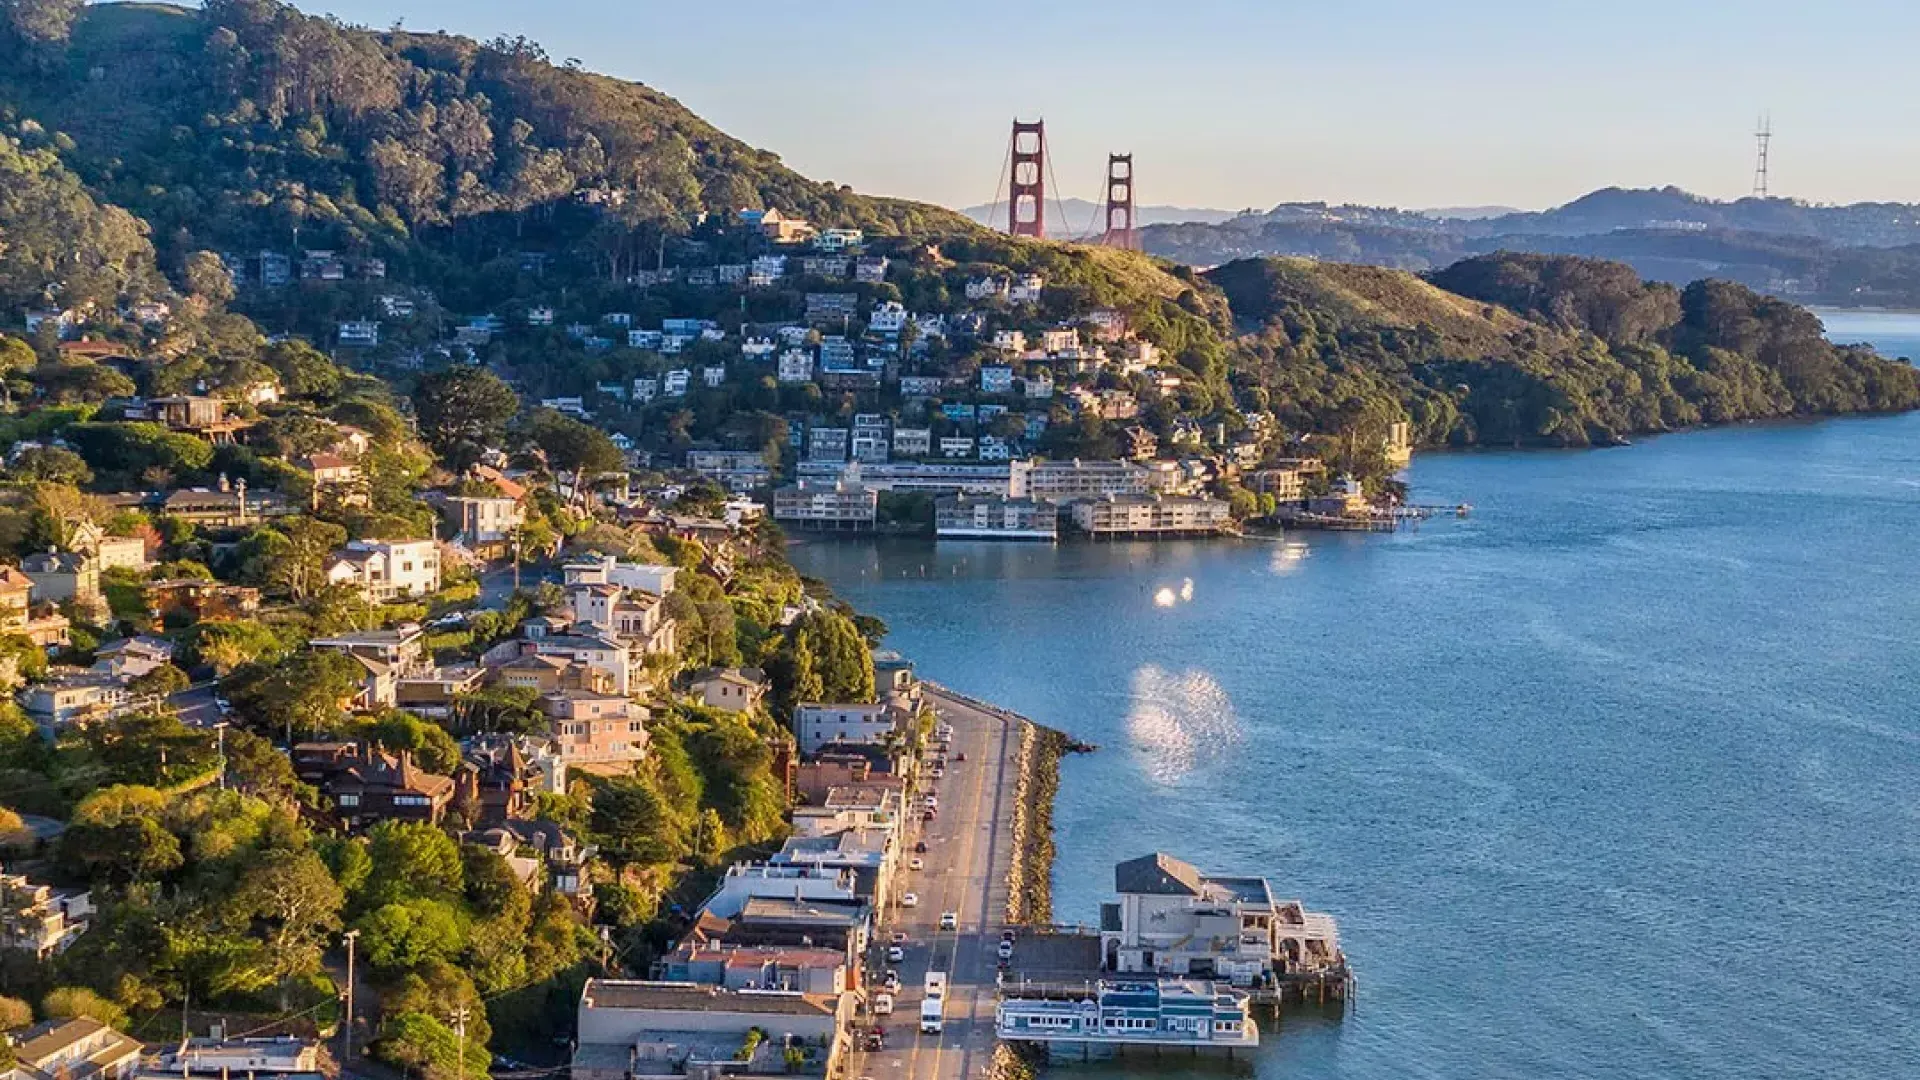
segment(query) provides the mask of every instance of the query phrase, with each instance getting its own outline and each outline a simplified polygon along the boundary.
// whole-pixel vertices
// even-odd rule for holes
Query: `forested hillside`
[[[1698,424],[1760,418],[1911,409],[1920,405],[1920,378],[1911,366],[1826,342],[1817,319],[1804,309],[1726,282],[1699,282],[1682,289],[1643,281],[1625,265],[1565,257],[1500,254],[1465,260],[1424,280],[1404,272],[1288,259],[1245,260],[1217,268],[1206,277],[1224,290],[1244,329],[1245,371],[1265,388],[1286,421],[1326,413],[1376,417],[1403,408],[1423,443],[1466,445],[1583,445]]]
[[[1032,272],[1047,280],[1045,301],[1016,318],[999,308],[920,359],[915,372],[965,382],[997,358],[992,333],[1073,325],[1099,309],[1117,310],[1174,374],[1101,375],[1088,387],[1137,395],[1140,427],[1166,441],[1194,422],[1232,437],[1257,413],[1273,413],[1285,442],[1410,420],[1423,444],[1583,444],[1703,422],[1914,407],[1913,370],[1826,345],[1811,314],[1732,285],[1655,286],[1627,267],[1574,258],[1498,254],[1469,259],[1430,277],[1331,262],[1273,259],[1232,262],[1206,275],[1128,252],[1003,238],[937,207],[865,196],[792,173],[775,156],[729,138],[656,90],[550,63],[533,42],[356,29],[268,0],[211,0],[199,11],[163,5],[0,0],[0,312],[11,329],[29,308],[113,309],[156,298],[177,309],[166,333],[90,325],[131,345],[213,367],[255,353],[244,319],[327,346],[345,321],[374,317],[396,292],[417,314],[389,321],[379,349],[359,355],[360,368],[403,381],[445,356],[457,313],[547,311],[547,329],[503,334],[470,356],[539,395],[586,396],[688,363],[726,363],[738,346],[704,344],[673,360],[617,341],[595,350],[561,328],[622,311],[640,327],[686,316],[714,321],[725,334],[800,318],[809,292],[846,286],[798,273],[764,290],[644,283],[646,270],[743,262],[757,251],[738,211],[762,207],[866,232],[866,252],[892,260],[883,280],[855,285],[857,310],[895,301],[921,314],[980,315],[958,292],[971,279]],[[693,445],[770,446],[793,416],[829,424],[903,404],[886,393],[828,393],[737,364],[725,380],[678,400],[612,411],[606,425],[671,458]],[[1367,226],[1274,214],[1318,231],[1327,258],[1398,262],[1377,229],[1427,238],[1409,265],[1444,265],[1475,239],[1415,229],[1415,215],[1372,211]],[[379,275],[234,290],[221,264],[262,252],[336,254],[380,263]],[[1119,453],[1123,431],[1056,402],[1038,412],[1019,450],[1090,457]],[[111,398],[112,380],[72,364],[47,377],[64,401]],[[1214,230],[1265,242],[1246,217]]]
[[[969,227],[959,215],[925,205],[861,196],[844,187],[807,180],[781,165],[777,156],[727,137],[655,89],[555,65],[529,40],[474,41],[442,34],[373,33],[302,13],[272,0],[209,0],[202,12],[158,4],[107,4],[87,9],[62,33],[55,18],[0,34],[0,102],[13,117],[62,134],[63,158],[103,197],[148,221],[163,261],[175,263],[191,251],[300,246],[372,253],[425,276],[451,277],[528,246],[569,251],[627,270],[663,236],[686,232],[703,214],[764,206],[879,234]],[[72,7],[61,0],[10,0],[10,10]]]

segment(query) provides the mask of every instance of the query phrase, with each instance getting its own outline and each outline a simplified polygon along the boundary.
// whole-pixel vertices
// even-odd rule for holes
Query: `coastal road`
[[[922,823],[909,841],[923,840],[928,847],[922,872],[905,871],[895,894],[914,892],[920,900],[916,908],[892,907],[881,940],[896,930],[908,934],[905,962],[893,966],[902,982],[892,1017],[863,1019],[864,1025],[883,1024],[887,1046],[882,1052],[855,1055],[851,1074],[881,1080],[956,1080],[983,1077],[993,1053],[998,941],[1005,922],[1018,770],[1019,724],[927,688],[927,703],[954,732],[943,780],[926,782],[940,802],[935,821]],[[947,971],[949,982],[942,1034],[922,1035],[918,1026],[926,971]],[[958,912],[958,931],[938,930],[941,912]],[[915,855],[911,850],[903,856],[903,866]]]

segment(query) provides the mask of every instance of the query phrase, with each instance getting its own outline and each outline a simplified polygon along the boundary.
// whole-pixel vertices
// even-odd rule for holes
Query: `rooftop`
[[[772,1015],[831,1016],[836,1014],[837,1003],[833,997],[782,991],[745,990],[735,991],[699,985],[630,980],[589,979],[583,991],[582,1008],[703,1012],[726,1011]]]

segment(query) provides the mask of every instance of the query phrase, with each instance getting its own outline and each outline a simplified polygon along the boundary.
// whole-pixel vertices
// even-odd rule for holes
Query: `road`
[[[902,982],[892,1017],[864,1019],[863,1024],[882,1023],[887,1034],[885,1051],[855,1055],[851,1074],[882,1080],[958,1080],[983,1076],[993,1053],[998,941],[1005,921],[1020,734],[1015,724],[928,690],[928,703],[954,731],[944,778],[930,784],[939,801],[939,813],[908,841],[925,840],[924,871],[907,871],[895,895],[913,891],[920,901],[914,909],[897,906],[886,913],[881,940],[897,929],[909,935],[904,963],[893,965]],[[919,1021],[925,974],[930,969],[948,972],[949,986],[942,1033],[921,1035]],[[958,931],[938,930],[942,911],[958,912]]]

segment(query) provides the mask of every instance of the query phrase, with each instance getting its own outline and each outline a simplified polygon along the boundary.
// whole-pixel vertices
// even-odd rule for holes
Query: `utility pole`
[[[460,1006],[454,1010],[453,1016],[458,1042],[458,1059],[456,1065],[456,1080],[464,1080],[464,1054],[466,1034],[466,1023],[470,1013],[466,1006]]]
[[[1756,127],[1757,157],[1752,194],[1754,198],[1765,199],[1769,198],[1769,164],[1771,132],[1770,115],[1763,115]]]
[[[227,786],[227,760],[224,750],[224,733],[229,723],[223,719],[214,725],[218,737],[219,785],[220,790],[225,791]]]
[[[356,929],[344,932],[343,936],[347,950],[347,983],[345,992],[346,1008],[342,1062],[343,1066],[351,1061],[354,1020],[355,943],[360,931]]]

